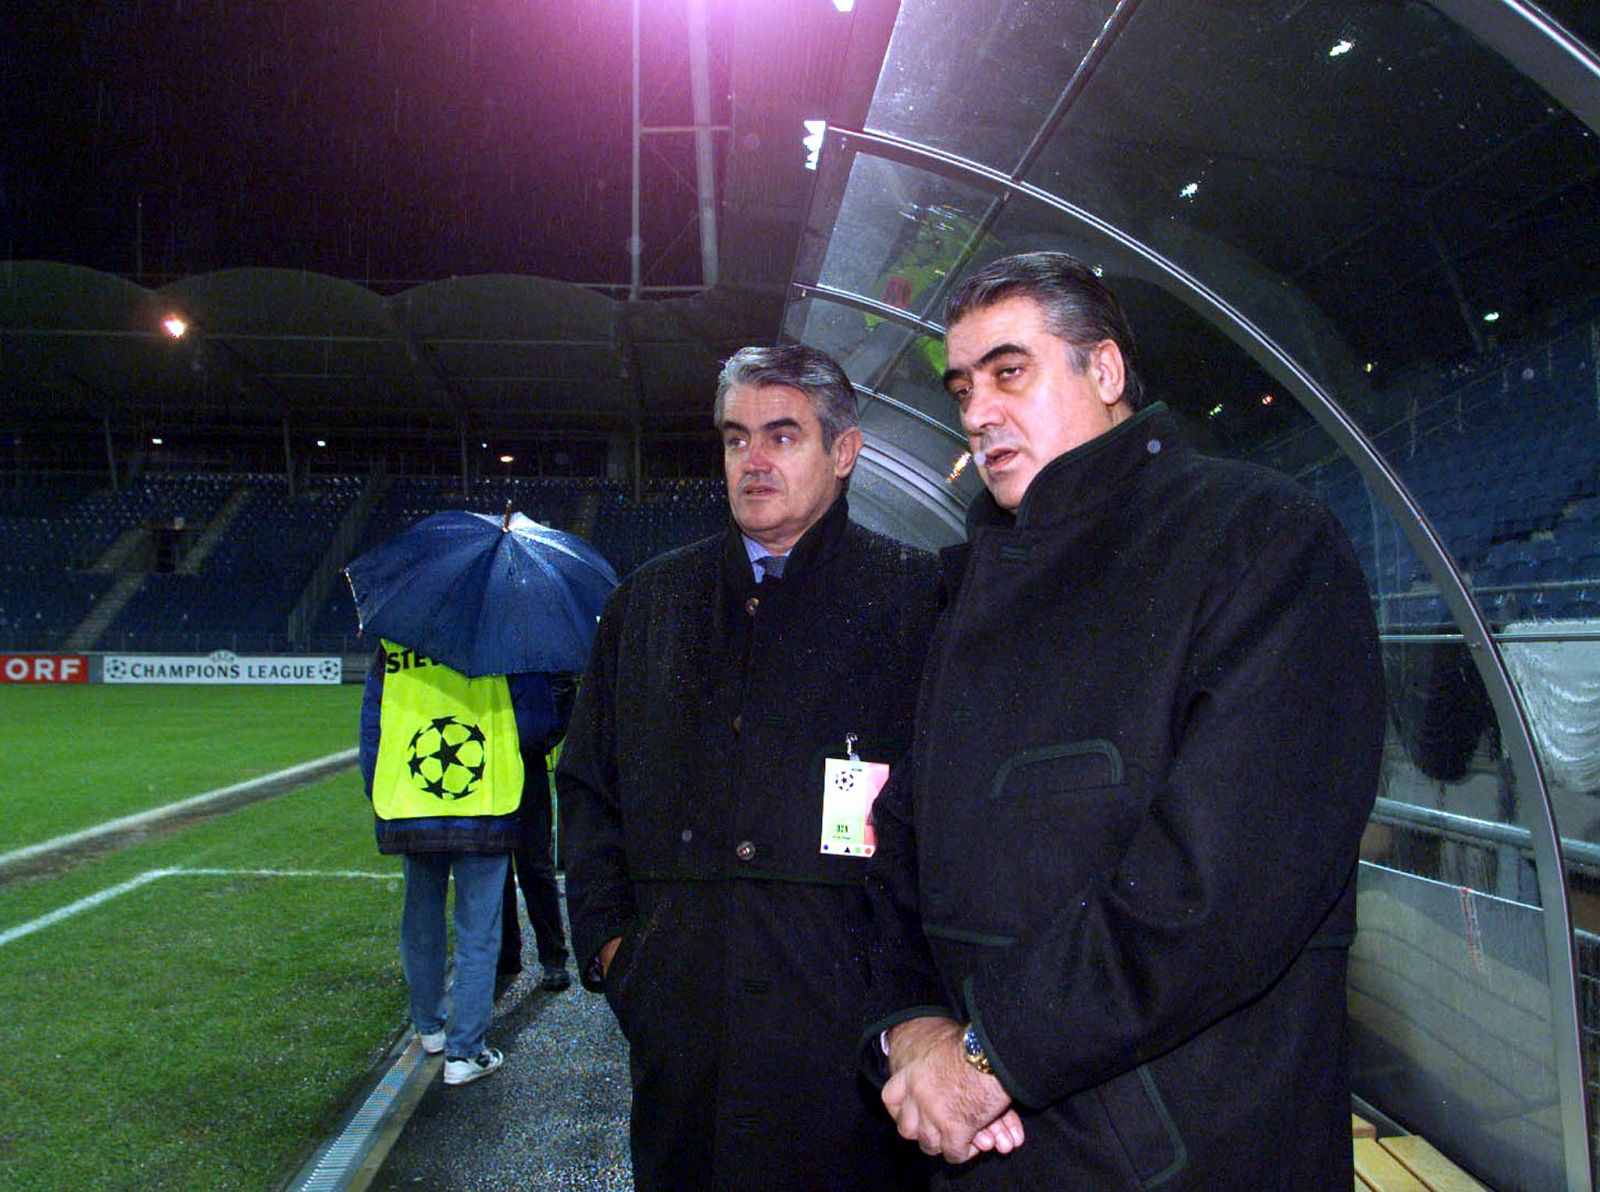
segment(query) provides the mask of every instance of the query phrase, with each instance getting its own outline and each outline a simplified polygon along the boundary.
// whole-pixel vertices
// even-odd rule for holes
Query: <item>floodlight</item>
[[[1498,311],[1491,311],[1483,314],[1483,322],[1492,323],[1499,321],[1500,315]]]
[[[1328,52],[1328,57],[1337,57],[1349,53],[1354,47],[1354,42],[1347,39],[1341,39],[1333,45]]]
[[[826,128],[826,119],[809,119],[802,121],[807,134],[801,141],[808,153],[805,168],[809,170],[816,170]]]
[[[150,444],[158,446],[163,445],[164,439],[159,436],[153,436],[150,440]]]
[[[164,317],[161,324],[165,331],[174,339],[181,339],[187,332],[189,325],[185,319],[176,313],[171,313]]]

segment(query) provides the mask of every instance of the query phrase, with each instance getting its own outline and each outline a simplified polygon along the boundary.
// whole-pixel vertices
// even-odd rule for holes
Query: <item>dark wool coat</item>
[[[855,1049],[866,1008],[868,911],[859,859],[819,854],[824,759],[844,756],[845,735],[855,733],[860,758],[893,763],[909,745],[915,689],[938,590],[935,559],[848,522],[842,497],[793,549],[783,577],[756,585],[737,529],[661,557],[628,577],[607,603],[557,772],[574,943],[586,985],[599,989],[595,955],[606,939],[623,936],[603,988],[630,1044],[633,1082],[632,1143],[635,1181],[640,1189],[849,1189],[906,1186],[903,1168],[925,1183],[918,1151],[900,1139],[857,1067]]]
[[[1346,947],[1354,929],[1354,873],[1360,835],[1374,799],[1383,733],[1383,687],[1370,600],[1353,550],[1330,512],[1281,475],[1187,451],[1166,408],[1157,405],[1044,467],[1013,519],[981,497],[970,544],[945,552],[951,600],[935,634],[920,695],[913,761],[877,802],[878,844],[868,880],[882,935],[875,946],[870,1045],[887,1025],[924,1012],[969,1019],[1024,1120],[1026,1141],[1018,1151],[941,1169],[937,1181],[965,1188],[1346,1190],[1352,1185],[1345,1010]]]

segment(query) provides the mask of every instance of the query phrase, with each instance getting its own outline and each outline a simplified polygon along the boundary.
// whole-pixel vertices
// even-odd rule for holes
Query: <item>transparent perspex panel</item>
[[[925,144],[1010,172],[1017,163],[1037,129],[1047,118],[1060,88],[1089,49],[1115,5],[1108,0],[1037,0],[1027,3],[997,3],[992,0],[903,0],[866,126]]]
[[[1529,844],[1546,811],[1539,789],[1523,789],[1507,751],[1520,739],[1519,711],[1490,696],[1482,658],[1464,646],[1450,571],[1425,565],[1416,526],[1404,525],[1294,398],[1293,370],[1252,338],[1257,333],[1294,360],[1371,440],[1421,510],[1498,637],[1563,835],[1583,996],[1585,1063],[1592,1085],[1600,1001],[1600,525],[1600,140],[1548,95],[1430,5],[1418,2],[1200,4],[1144,0],[1090,70],[1081,61],[1104,10],[1010,0],[980,6],[906,0],[868,125],[1008,171],[1057,108],[1060,119],[1025,179],[1112,225],[1110,234],[1015,195],[974,255],[1062,247],[1101,267],[1130,310],[1152,390],[1177,411],[1203,449],[1255,460],[1299,476],[1333,506],[1361,557],[1381,629],[1390,705],[1381,801],[1366,843],[1361,879],[1363,933],[1353,955],[1351,988],[1357,1090],[1498,1188],[1566,1187],[1543,909],[1554,901]],[[936,410],[935,390],[902,339],[879,385],[913,408]],[[1002,40],[1035,21],[1062,33]],[[972,70],[1003,47],[1007,69]],[[1240,314],[1240,326],[1215,312],[1209,293]]]
[[[869,441],[889,446],[899,459],[920,469],[924,482],[964,506],[977,492],[980,484],[965,461],[965,442],[955,424],[954,407],[936,379],[943,369],[942,339],[916,334],[896,324],[884,324],[878,336],[869,342],[862,332],[861,311],[821,298],[793,302],[786,313],[785,335],[830,353],[842,363],[853,382],[870,390],[859,397],[863,430]],[[937,534],[919,536],[919,541],[940,537],[939,546],[951,541],[942,529]]]
[[[993,196],[984,191],[949,181],[939,175],[865,155],[854,157],[818,281],[833,288],[857,294],[920,316],[937,318],[937,301],[962,250],[974,237]]]

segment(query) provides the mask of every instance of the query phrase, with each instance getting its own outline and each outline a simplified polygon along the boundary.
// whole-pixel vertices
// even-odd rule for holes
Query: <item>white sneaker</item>
[[[496,1071],[504,1062],[503,1052],[491,1047],[484,1047],[475,1058],[467,1059],[447,1057],[444,1067],[444,1084],[449,1085],[459,1085],[472,1082]]]
[[[429,1055],[437,1055],[443,1052],[445,1045],[445,1031],[442,1029],[436,1032],[430,1033],[417,1032],[417,1038],[424,1052]]]

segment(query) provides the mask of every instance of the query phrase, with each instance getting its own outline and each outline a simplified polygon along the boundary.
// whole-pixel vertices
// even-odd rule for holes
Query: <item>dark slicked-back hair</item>
[[[965,278],[946,300],[945,325],[951,327],[966,315],[1012,297],[1028,297],[1044,308],[1046,330],[1067,342],[1069,363],[1075,372],[1082,373],[1088,365],[1088,349],[1107,339],[1117,344],[1124,359],[1126,377],[1122,399],[1135,412],[1143,406],[1146,396],[1138,368],[1133,332],[1118,300],[1088,265],[1063,252],[1040,251],[1000,258]]]
[[[829,355],[805,345],[795,344],[767,347],[744,347],[727,360],[718,380],[713,416],[714,425],[721,429],[725,415],[725,400],[729,391],[738,386],[786,386],[800,390],[808,396],[821,427],[823,449],[830,450],[839,434],[860,424],[856,396],[848,375]]]

